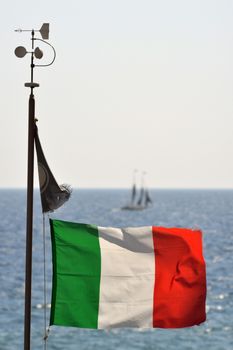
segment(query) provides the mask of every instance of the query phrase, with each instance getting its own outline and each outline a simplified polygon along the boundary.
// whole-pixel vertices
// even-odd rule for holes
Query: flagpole
[[[26,239],[26,250],[25,273],[25,305],[24,328],[24,350],[30,350],[30,341],[31,319],[31,298],[32,264],[32,250],[33,228],[33,193],[34,171],[34,120],[35,102],[33,93],[31,93],[29,100],[29,108],[28,131],[28,159],[27,182],[27,200]]]
[[[26,249],[25,272],[25,303],[24,326],[24,350],[30,350],[31,328],[31,303],[32,269],[32,252],[33,230],[33,200],[34,178],[34,148],[35,126],[35,101],[33,91],[34,88],[40,85],[33,82],[34,56],[33,51],[31,54],[31,83],[25,83],[25,86],[31,88],[31,92],[29,98],[28,121],[28,153],[27,176],[27,207],[26,230]],[[32,31],[32,50],[34,50],[34,31]]]
[[[20,58],[24,57],[27,53],[31,53],[31,80],[29,83],[25,83],[25,87],[29,87],[31,89],[28,106],[28,149],[27,172],[27,205],[26,228],[26,246],[25,269],[25,299],[24,322],[24,350],[30,350],[31,346],[31,301],[32,279],[32,253],[33,231],[33,202],[34,180],[34,152],[35,130],[35,107],[34,88],[39,86],[39,84],[34,82],[34,67],[37,66],[41,67],[51,65],[55,58],[53,60],[50,64],[44,65],[34,65],[34,57],[40,60],[43,56],[43,52],[38,47],[34,50],[34,40],[40,40],[47,44],[49,44],[43,40],[34,37],[35,33],[34,29],[30,30],[32,45],[31,44],[32,51],[28,52],[24,47],[20,46],[15,49],[15,55]],[[48,39],[49,33],[49,23],[44,23],[38,32],[40,32],[43,39]],[[29,30],[16,29],[17,32],[28,32]]]

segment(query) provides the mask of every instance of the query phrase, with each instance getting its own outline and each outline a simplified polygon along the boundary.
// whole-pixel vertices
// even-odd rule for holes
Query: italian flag
[[[206,285],[205,264],[202,253],[202,231],[182,228],[146,227],[115,228],[68,222],[57,220],[50,220],[53,258],[53,280],[51,314],[50,324],[54,325],[90,328],[132,327],[147,328],[157,327],[164,328],[177,328],[198,325],[206,320],[205,306],[206,292]]]

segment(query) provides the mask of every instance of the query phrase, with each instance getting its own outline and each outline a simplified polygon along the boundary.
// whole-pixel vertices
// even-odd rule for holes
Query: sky
[[[138,169],[136,182],[140,182],[141,172],[145,171],[147,186],[155,188],[233,188],[233,2],[229,0],[79,0],[56,1],[42,0],[37,2],[9,0],[2,5],[0,27],[1,48],[0,85],[1,93],[0,116],[0,156],[1,162],[0,187],[26,187],[27,165],[27,134],[29,89],[24,87],[24,83],[30,80],[30,54],[19,60],[14,54],[16,46],[24,46],[30,51],[30,33],[15,33],[14,28],[39,29],[44,21],[50,23],[50,43],[56,48],[57,59],[51,67],[35,68],[35,81],[41,85],[35,90],[36,110],[40,139],[49,165],[58,183],[67,183],[76,188],[126,188],[131,186],[133,170]],[[51,48],[38,41],[44,53],[43,59],[35,63],[48,63],[52,57]],[[35,187],[38,187],[38,176],[35,168]]]

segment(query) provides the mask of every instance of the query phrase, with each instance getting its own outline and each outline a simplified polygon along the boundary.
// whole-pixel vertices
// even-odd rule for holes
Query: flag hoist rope
[[[47,350],[47,341],[49,334],[50,329],[49,325],[47,328],[47,290],[46,271],[46,267],[47,269],[46,262],[46,216],[49,217],[49,215],[45,213],[43,213],[43,257],[43,278],[44,300],[43,304],[44,314],[44,334],[43,338],[44,344],[44,350]]]

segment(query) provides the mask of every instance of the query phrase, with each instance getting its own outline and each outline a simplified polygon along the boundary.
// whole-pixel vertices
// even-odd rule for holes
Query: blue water
[[[198,327],[178,330],[162,330],[158,329],[144,330],[121,329],[109,331],[99,331],[60,327],[52,327],[48,341],[48,350],[120,349],[124,350],[143,349],[170,349],[189,350],[195,349],[228,350],[233,348],[233,190],[154,190],[151,194],[154,201],[153,207],[145,211],[137,212],[120,211],[119,207],[127,202],[129,194],[127,190],[75,190],[69,202],[51,216],[60,219],[90,223],[105,226],[130,226],[153,225],[196,227],[203,229],[204,252],[207,268],[207,322]],[[23,349],[24,295],[25,230],[26,196],[25,190],[0,190],[0,350]],[[43,340],[44,310],[39,308],[39,304],[43,303],[43,265],[42,220],[38,191],[35,196],[33,254],[32,324],[32,350],[43,349]],[[51,281],[51,250],[48,225],[46,236],[47,284],[47,298],[50,303]],[[47,319],[49,319],[49,309],[47,309]]]

